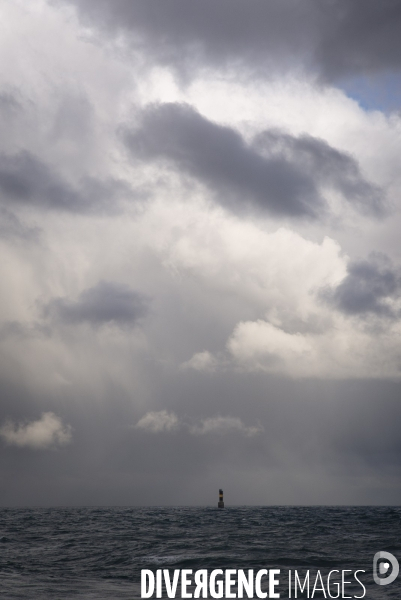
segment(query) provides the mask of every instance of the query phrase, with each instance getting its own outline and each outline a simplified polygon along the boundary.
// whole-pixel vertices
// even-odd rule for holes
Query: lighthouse
[[[221,489],[219,489],[219,495],[218,508],[224,508],[223,494],[223,490]]]

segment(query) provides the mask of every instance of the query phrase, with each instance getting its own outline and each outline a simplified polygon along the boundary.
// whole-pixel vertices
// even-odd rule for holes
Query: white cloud
[[[239,433],[246,436],[251,437],[260,433],[263,432],[263,428],[260,426],[249,427],[244,425],[241,419],[228,416],[219,416],[211,418],[203,419],[199,424],[190,428],[191,433],[198,435],[216,434],[219,435],[231,433]]]
[[[63,424],[61,419],[52,412],[44,412],[39,420],[24,424],[15,424],[10,421],[6,422],[0,429],[0,435],[6,444],[19,447],[23,447],[35,449],[46,449],[53,446],[62,446],[67,444],[72,440],[71,426]]]
[[[401,325],[397,320],[381,322],[343,314],[324,302],[320,291],[327,286],[335,288],[346,277],[349,258],[334,239],[326,237],[320,242],[308,239],[287,227],[281,227],[271,232],[254,223],[241,221],[218,210],[206,212],[198,210],[196,220],[192,217],[197,209],[193,208],[183,212],[176,211],[175,235],[170,238],[166,229],[159,242],[164,241],[163,249],[167,266],[180,281],[181,290],[185,295],[187,281],[198,287],[197,316],[225,324],[227,328],[231,320],[231,334],[221,341],[220,349],[212,351],[206,345],[202,352],[197,351],[181,364],[181,368],[207,372],[221,371],[231,368],[249,371],[264,371],[292,377],[333,378],[400,378],[401,355],[398,342],[401,331]],[[208,313],[202,314],[206,306]]]
[[[401,353],[398,340],[401,333],[400,323],[392,323],[386,330],[376,326],[371,328],[357,319],[348,319],[340,315],[335,318],[333,325],[325,331],[318,333],[309,332],[305,333],[296,332],[290,333],[263,320],[243,322],[238,324],[227,342],[227,348],[232,361],[232,367],[252,371],[265,371],[297,378],[307,377],[318,378],[394,378],[399,379],[401,375]]]
[[[136,428],[142,429],[148,431],[152,433],[169,432],[177,429],[179,425],[179,421],[177,417],[174,413],[169,413],[165,410],[161,411],[155,412],[149,412],[140,419],[136,425]]]
[[[142,429],[151,433],[169,432],[176,431],[181,428],[188,430],[190,434],[197,435],[215,434],[219,435],[231,433],[238,433],[250,437],[261,433],[264,429],[260,426],[246,426],[239,418],[228,416],[220,416],[202,419],[197,422],[190,424],[179,418],[174,413],[170,413],[165,410],[159,411],[149,412],[142,417],[134,427]]]
[[[194,354],[191,359],[185,362],[181,366],[181,368],[186,369],[193,369],[198,371],[211,372],[215,371],[218,365],[218,361],[209,351],[204,351]]]
[[[307,337],[302,335],[298,332],[294,334],[287,333],[281,329],[267,322],[259,320],[255,322],[240,323],[236,328],[228,343],[228,348],[232,355],[242,362],[246,363],[260,356],[264,358],[266,366],[271,366],[271,370],[275,369],[277,361],[288,360],[289,362],[302,358],[307,362],[314,358],[312,344],[308,341]]]

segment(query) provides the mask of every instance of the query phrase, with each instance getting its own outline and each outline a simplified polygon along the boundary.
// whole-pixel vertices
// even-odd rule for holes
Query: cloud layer
[[[4,505],[105,504],[214,504],[219,486],[230,491],[229,504],[399,503],[401,495],[400,398],[401,373],[400,226],[401,146],[399,4],[392,0],[270,0],[206,2],[113,0],[0,0],[2,20],[0,80],[0,421],[1,425],[0,476],[8,482],[1,501]]]
[[[189,6],[182,0],[168,0],[161,8],[155,0],[151,0],[144,5],[140,0],[81,0],[69,0],[77,7],[85,23],[94,24],[102,30],[116,35],[121,32],[125,33],[133,45],[147,51],[158,62],[188,69],[205,65],[222,68],[229,65],[267,72],[271,69],[305,66],[317,71],[330,80],[356,73],[376,72],[381,69],[400,69],[400,45],[397,32],[401,19],[401,12],[397,0],[385,0],[378,6],[374,0],[358,0],[350,4],[345,0],[330,2],[274,0],[268,3],[258,0],[253,0],[251,11],[238,0],[223,0],[217,4],[210,0],[206,0],[203,6]]]

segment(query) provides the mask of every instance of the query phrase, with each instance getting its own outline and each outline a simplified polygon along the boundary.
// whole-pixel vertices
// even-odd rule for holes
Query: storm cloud
[[[168,0],[161,5],[155,0],[146,2],[125,0],[67,0],[78,9],[84,21],[114,35],[125,33],[129,43],[149,54],[158,62],[184,69],[187,77],[195,67],[244,67],[263,76],[268,76],[271,72],[300,67],[314,71],[329,82],[349,75],[373,73],[383,70],[399,70],[401,66],[401,43],[397,34],[401,21],[401,9],[397,0],[384,0],[378,4],[375,0],[335,1],[304,0],[293,2],[286,0],[255,0],[245,5],[239,0],[223,0],[217,3],[209,0],[193,6],[182,0]]]
[[[401,375],[400,168],[401,142],[400,97],[396,86],[400,65],[400,3],[390,0],[229,0],[190,2],[183,0],[0,0],[4,36],[0,36],[0,121],[0,471],[3,505],[216,505],[218,488],[224,488],[227,504],[399,504],[401,497],[400,395]],[[385,109],[379,101],[385,77],[392,100]],[[376,93],[360,95],[364,77]]]
[[[267,131],[259,134],[251,145],[247,144],[241,135],[234,129],[211,122],[187,105],[165,104],[147,108],[141,117],[139,129],[125,134],[126,143],[135,157],[168,161],[180,172],[189,174],[214,191],[219,190],[216,199],[224,205],[240,210],[253,205],[276,214],[295,216],[307,216],[315,218],[327,208],[323,197],[319,192],[319,183],[338,190],[351,202],[369,211],[380,212],[382,208],[381,192],[363,179],[355,159],[330,147],[326,142],[307,136],[297,138],[278,131]]]
[[[249,199],[258,205],[279,214],[302,215],[314,216],[321,208],[322,203],[312,181],[299,170],[284,159],[276,158],[265,159],[247,146],[241,136],[231,128],[214,124],[201,116],[190,107],[173,104],[167,104],[146,110],[139,130],[126,136],[127,143],[133,154],[145,158],[160,158],[171,162],[180,170],[192,175],[213,189],[220,189],[219,197],[224,204],[226,195],[231,194],[239,205],[249,203]]]
[[[304,134],[298,138],[279,131],[266,131],[257,135],[254,141],[254,146],[267,156],[279,157],[291,164],[300,172],[309,177],[314,184],[339,191],[343,197],[358,209],[379,216],[384,213],[385,201],[383,191],[370,183],[363,177],[357,162],[353,157],[332,147],[323,140]]]

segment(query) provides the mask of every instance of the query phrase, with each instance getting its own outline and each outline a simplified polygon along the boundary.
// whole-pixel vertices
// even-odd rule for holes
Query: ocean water
[[[388,551],[401,560],[401,507],[226,507],[223,511],[213,507],[179,507],[175,508],[54,508],[0,509],[0,599],[62,600],[67,599],[140,599],[140,575],[141,569],[242,569],[280,569],[280,598],[288,598],[288,571],[296,569],[303,577],[308,569],[312,579],[319,569],[323,578],[333,569],[366,570],[358,575],[366,588],[365,598],[401,598],[401,574],[391,585],[379,586],[373,582],[372,563],[375,552]],[[362,596],[363,588],[356,584],[346,587],[346,594]],[[314,598],[324,598],[323,592],[316,592]]]

